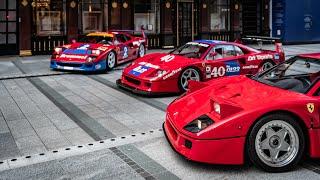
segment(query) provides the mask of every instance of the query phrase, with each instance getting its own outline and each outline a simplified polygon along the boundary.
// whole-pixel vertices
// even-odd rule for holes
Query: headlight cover
[[[219,103],[215,102],[213,102],[213,109],[217,114],[221,114],[221,107]]]
[[[194,120],[184,127],[184,129],[188,131],[193,133],[197,133],[203,130],[214,123],[214,122],[211,118],[206,115],[203,115]]]
[[[151,74],[149,77],[157,79],[158,78],[160,78],[164,76],[167,72],[165,70],[161,70],[159,68],[158,70]]]

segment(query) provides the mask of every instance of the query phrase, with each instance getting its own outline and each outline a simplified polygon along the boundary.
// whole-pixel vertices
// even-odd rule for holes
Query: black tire
[[[146,50],[144,44],[141,44],[139,47],[137,54],[138,52],[138,57],[137,55],[138,58],[142,57],[146,54]],[[141,55],[140,51],[143,50],[144,54],[143,52],[143,55]]]
[[[105,62],[106,60],[106,71],[110,71],[111,70],[116,66],[117,66],[117,60],[116,53],[114,51],[110,51],[107,55],[106,58]],[[110,63],[110,59],[108,59],[111,54],[113,54],[114,58],[114,63]]]
[[[186,71],[191,70],[198,73],[199,79],[200,82],[201,80],[201,74],[198,69],[192,67],[188,67],[184,69],[183,69],[180,74],[178,80],[178,86],[180,90],[180,92],[185,92],[187,89],[184,88],[181,82],[182,80],[183,75]]]
[[[263,72],[273,67],[275,64],[272,60],[265,60],[264,62],[260,64],[259,71],[259,72]],[[266,69],[262,68],[266,65],[267,65],[269,66],[270,67]]]
[[[302,129],[296,119],[286,114],[278,113],[275,114],[267,115],[256,122],[248,136],[246,144],[247,148],[247,154],[252,163],[263,170],[269,172],[285,172],[294,169],[304,156],[305,148],[305,137]],[[288,155],[288,157],[291,157],[287,164],[283,164],[283,166],[276,166],[276,162],[273,167],[265,163],[263,159],[259,157],[256,147],[256,140],[258,133],[265,124],[272,122],[284,122],[292,126],[296,132],[298,139],[299,143],[297,143],[299,147],[294,156]],[[270,146],[274,145],[270,138],[267,142],[269,142]],[[261,139],[263,138],[260,133],[259,137]],[[281,146],[280,142],[279,145],[275,149]],[[292,138],[289,138],[289,141],[292,141]],[[280,153],[279,150],[277,157]],[[263,142],[259,143],[263,145]],[[263,151],[268,151],[267,149]],[[269,151],[269,152],[271,156],[271,152]],[[275,131],[276,133],[279,131]],[[289,147],[292,148],[292,146]]]

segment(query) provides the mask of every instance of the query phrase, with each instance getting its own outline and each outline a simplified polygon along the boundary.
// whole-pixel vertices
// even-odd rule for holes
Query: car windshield
[[[81,42],[89,43],[98,44],[107,44],[112,45],[113,39],[112,37],[96,36],[86,36],[79,41]]]
[[[182,46],[171,52],[171,54],[183,56],[189,58],[198,58],[202,57],[203,54],[208,50],[209,46],[208,44],[194,42],[190,42]]]
[[[302,93],[306,93],[312,85],[320,76],[320,60],[304,57],[299,57],[299,56],[290,59],[283,63],[253,78],[254,79],[260,82],[273,86],[283,89],[297,92]]]

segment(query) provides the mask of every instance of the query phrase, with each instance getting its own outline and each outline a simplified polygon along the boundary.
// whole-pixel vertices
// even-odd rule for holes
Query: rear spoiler
[[[108,31],[113,32],[124,32],[129,33],[133,35],[136,33],[141,33],[143,38],[146,39],[145,30],[144,26],[142,24],[141,29],[140,31],[132,30],[119,30],[113,29]]]
[[[108,30],[111,32],[123,32],[130,33],[130,34],[135,36],[135,33],[141,33],[143,39],[145,39],[146,47],[148,46],[148,41],[147,37],[145,33],[145,29],[143,25],[142,24],[141,29],[140,31],[132,30],[116,30],[112,29],[114,30]]]
[[[284,52],[282,44],[282,39],[280,38],[275,37],[259,36],[254,36],[248,35],[241,38],[240,42],[239,41],[239,39],[235,41],[235,42],[241,43],[245,42],[248,43],[257,42],[259,49],[262,49],[263,44],[266,43],[274,43],[276,47],[275,46],[275,51],[279,53],[280,53],[280,55],[284,57]]]

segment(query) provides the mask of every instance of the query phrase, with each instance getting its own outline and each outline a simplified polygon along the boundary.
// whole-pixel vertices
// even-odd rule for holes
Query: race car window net
[[[206,51],[207,51],[210,46],[206,44],[196,43],[192,44],[186,44],[176,49],[169,54],[171,54],[183,56],[189,58],[199,58],[203,56]]]
[[[302,93],[306,93],[315,82],[320,75],[320,60],[302,57],[295,57],[263,73],[257,77],[252,78],[262,83],[266,84],[280,88],[297,92]]]

